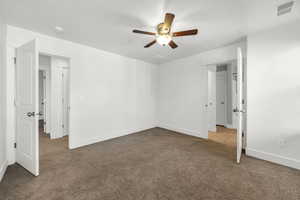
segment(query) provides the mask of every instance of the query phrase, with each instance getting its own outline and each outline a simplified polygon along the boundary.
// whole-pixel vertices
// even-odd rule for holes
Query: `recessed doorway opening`
[[[39,139],[40,149],[39,147],[40,155],[40,160],[42,161],[43,156],[56,152],[60,151],[64,149],[68,150],[69,120],[69,63],[68,59],[60,57],[40,54],[39,57],[39,116]]]
[[[213,141],[219,143],[223,144],[229,147],[236,148],[237,123],[237,118],[234,112],[234,108],[238,105],[236,103],[237,95],[237,62],[235,59],[234,61],[212,65],[208,67],[208,139]]]

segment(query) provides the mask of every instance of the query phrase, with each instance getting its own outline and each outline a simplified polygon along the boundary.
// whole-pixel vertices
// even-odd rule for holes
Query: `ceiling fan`
[[[133,30],[133,33],[136,33],[149,35],[153,35],[157,38],[143,47],[146,48],[148,48],[157,42],[158,43],[163,46],[168,45],[173,49],[177,48],[179,46],[171,39],[174,37],[187,36],[192,35],[196,35],[198,32],[198,30],[196,29],[189,30],[176,32],[171,32],[171,29],[173,21],[175,17],[175,15],[171,13],[166,13],[165,17],[164,22],[157,25],[157,33],[144,31],[137,30]]]

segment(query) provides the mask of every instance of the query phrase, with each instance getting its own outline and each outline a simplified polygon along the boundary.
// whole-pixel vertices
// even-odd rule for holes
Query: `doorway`
[[[39,122],[39,133],[40,159],[42,162],[43,157],[54,152],[60,151],[63,149],[68,149],[68,145],[69,123],[69,64],[68,59],[59,57],[40,54],[39,57]]]
[[[234,148],[236,147],[237,124],[235,115],[232,109],[236,107],[237,90],[236,85],[236,79],[237,61],[235,60],[233,61],[211,65],[208,66],[208,131],[208,139],[218,143],[220,143],[229,147]]]

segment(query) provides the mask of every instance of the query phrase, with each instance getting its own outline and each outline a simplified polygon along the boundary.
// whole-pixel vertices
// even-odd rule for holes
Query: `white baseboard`
[[[72,149],[78,148],[81,147],[88,145],[94,144],[100,142],[112,139],[119,137],[124,136],[135,133],[143,131],[157,127],[154,125],[149,127],[144,128],[134,129],[126,130],[115,132],[114,132],[107,135],[111,135],[109,137],[105,137],[101,136],[86,140],[79,143],[72,144],[71,140],[69,141],[70,143],[69,148]],[[70,137],[69,139],[71,139]]]
[[[177,132],[184,134],[193,136],[205,139],[209,138],[208,137],[208,133],[206,134],[202,134],[196,131],[191,130],[182,128],[178,128],[174,126],[163,124],[159,124],[159,126],[157,127],[161,128]]]
[[[6,171],[8,165],[8,161],[5,161],[0,167],[0,182],[1,182],[4,175]]]
[[[276,163],[282,165],[297,169],[299,169],[300,171],[300,161],[298,160],[293,159],[282,156],[281,156],[274,154],[260,151],[248,148],[246,148],[246,155],[257,158],[268,161]]]
[[[232,126],[234,125],[230,124],[226,124],[226,126],[224,127],[231,129],[235,129],[237,128]]]

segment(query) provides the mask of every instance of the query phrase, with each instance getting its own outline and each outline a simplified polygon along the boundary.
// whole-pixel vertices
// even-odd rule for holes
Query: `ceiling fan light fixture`
[[[144,46],[144,48],[148,48],[155,44],[157,42],[159,45],[164,46],[169,45],[172,49],[176,49],[178,46],[173,40],[174,37],[188,36],[195,35],[198,33],[198,29],[187,30],[183,31],[173,32],[171,30],[173,21],[175,17],[175,15],[171,13],[166,13],[165,16],[164,22],[157,25],[156,32],[151,32],[138,30],[134,29],[133,33],[143,34],[155,36],[155,39],[149,43]]]
[[[164,35],[157,35],[156,38],[157,43],[161,45],[162,46],[168,45],[172,39],[173,38],[169,35],[168,34]]]

